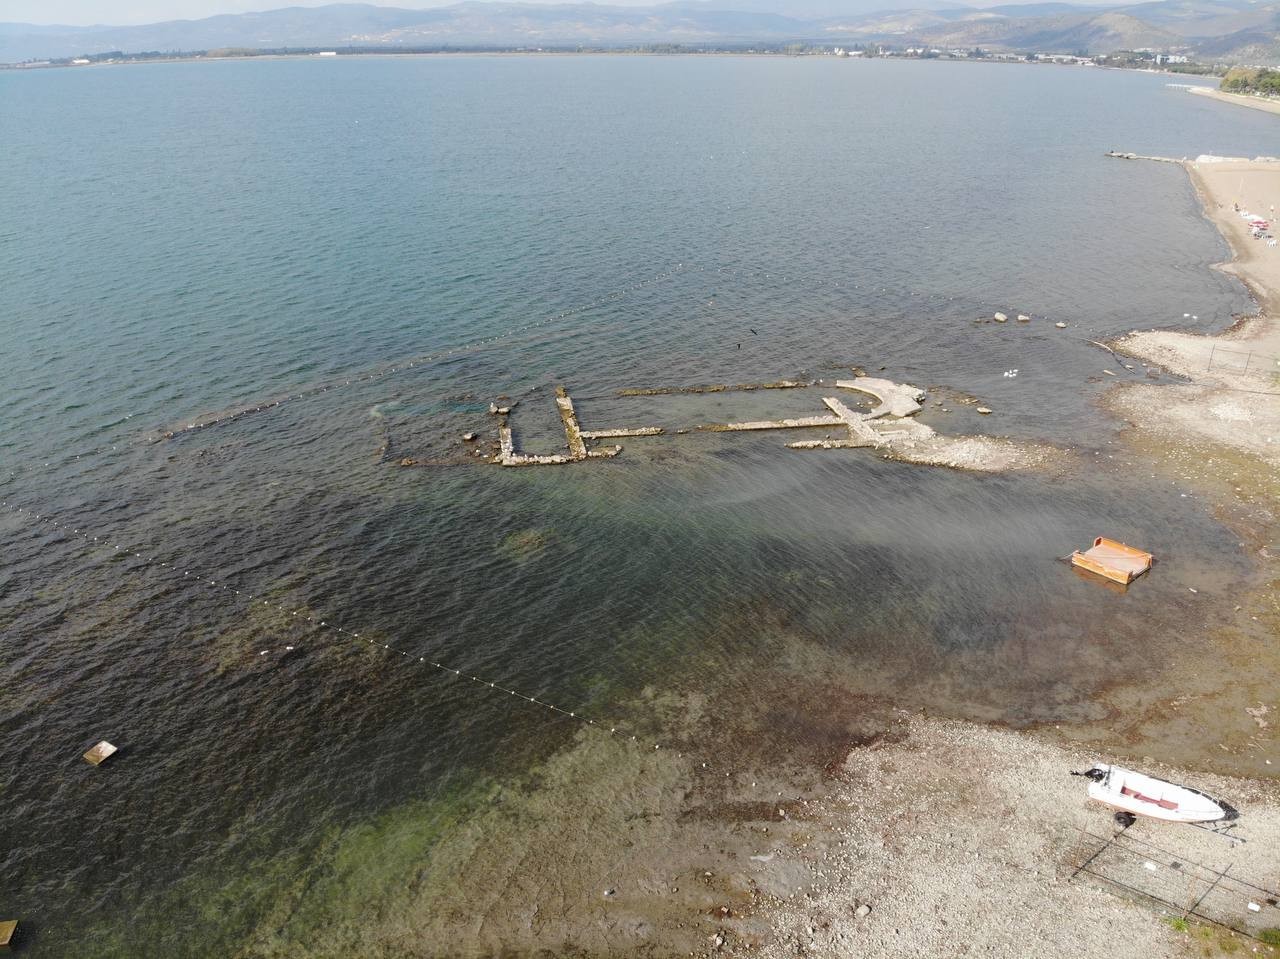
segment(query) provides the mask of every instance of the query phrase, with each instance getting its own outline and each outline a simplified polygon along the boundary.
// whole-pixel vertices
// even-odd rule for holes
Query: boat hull
[[[1211,822],[1233,818],[1231,809],[1199,791],[1119,767],[1103,765],[1096,768],[1104,775],[1089,784],[1088,793],[1090,798],[1113,808],[1148,818],[1171,822]]]

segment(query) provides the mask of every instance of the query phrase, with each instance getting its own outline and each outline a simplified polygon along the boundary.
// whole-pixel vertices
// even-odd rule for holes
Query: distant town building
[[[1039,53],[1034,55],[1038,61],[1065,64],[1091,66],[1096,65],[1092,58],[1073,55],[1044,53]]]

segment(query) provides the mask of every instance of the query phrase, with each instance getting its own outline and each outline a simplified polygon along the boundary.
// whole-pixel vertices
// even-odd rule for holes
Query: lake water
[[[952,714],[1017,723],[1103,719],[1091,696],[1151,669],[1140,640],[1162,630],[1189,643],[1203,612],[1188,606],[1186,585],[1248,570],[1234,537],[1183,491],[1126,471],[1114,424],[1095,408],[1110,360],[1084,340],[1161,324],[1217,329],[1251,306],[1241,286],[1208,268],[1228,255],[1179,167],[1104,159],[1109,148],[1161,155],[1280,154],[1275,118],[1169,90],[1160,76],[1063,68],[821,59],[543,56],[233,62],[0,73],[0,544],[0,908],[22,921],[39,956],[329,955],[328,916],[359,927],[372,893],[430,873],[432,850],[485,804],[477,785],[521,775],[570,741],[578,721],[441,673],[420,656],[660,740],[671,735],[644,705],[656,690],[691,696],[718,688],[750,723],[759,685],[817,660],[841,688]],[[838,377],[853,366],[977,396],[998,414],[926,412],[937,428],[1045,440],[1078,450],[1078,466],[1053,475],[981,476],[887,462],[865,450],[795,453],[780,435],[687,434],[626,441],[618,460],[509,472],[458,455],[463,431],[492,431],[488,402],[510,395],[521,440],[534,452],[559,446],[551,386],[573,391],[588,429],[820,412],[821,390],[620,399],[624,388]],[[1141,589],[1115,596],[1052,561],[1101,532],[1147,545],[1166,560]],[[309,886],[360,836],[373,835],[356,880],[309,901]],[[387,816],[414,823],[422,859],[406,865],[377,842]],[[759,748],[814,736],[809,718],[788,713],[760,728]],[[307,395],[226,423],[181,433],[187,423],[297,395]],[[78,755],[100,737],[124,747],[112,764],[91,770]],[[288,929],[274,950],[243,945],[275,922]],[[1031,325],[974,323],[996,310],[1034,314]],[[422,945],[422,955],[467,950],[455,943]],[[401,469],[401,455],[449,465]],[[489,345],[446,353],[542,321]]]

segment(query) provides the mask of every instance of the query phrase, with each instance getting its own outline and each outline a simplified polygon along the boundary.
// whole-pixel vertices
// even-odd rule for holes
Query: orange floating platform
[[[1097,537],[1090,548],[1084,551],[1074,551],[1070,558],[1072,565],[1104,577],[1114,582],[1126,585],[1149,569],[1154,559],[1153,554],[1104,537]]]

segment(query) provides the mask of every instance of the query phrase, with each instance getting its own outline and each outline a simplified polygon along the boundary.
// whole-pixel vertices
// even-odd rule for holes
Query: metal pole
[[[1217,876],[1191,907],[1187,909],[1182,918],[1185,920],[1188,916],[1195,915],[1210,921],[1214,921],[1210,917],[1197,913],[1196,910],[1225,876],[1231,867],[1229,863]]]

